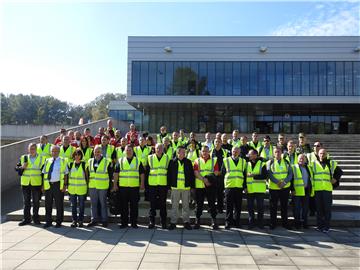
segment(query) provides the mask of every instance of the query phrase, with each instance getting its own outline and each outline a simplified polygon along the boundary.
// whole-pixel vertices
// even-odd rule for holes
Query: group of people
[[[261,142],[256,132],[252,133],[251,141],[237,130],[233,131],[229,140],[226,133],[216,133],[214,141],[210,133],[206,133],[204,142],[198,141],[195,133],[191,132],[188,139],[183,130],[168,134],[165,126],[160,127],[160,133],[153,137],[146,133],[140,135],[133,124],[124,136],[114,128],[110,119],[106,128],[99,128],[98,134],[92,138],[90,129],[85,129],[84,133],[62,130],[52,145],[47,140],[47,136],[41,136],[39,144],[29,143],[28,154],[22,155],[16,168],[21,178],[24,203],[24,219],[19,224],[20,226],[32,223],[40,224],[38,211],[41,194],[45,192],[45,204],[46,214],[44,227],[52,226],[52,207],[55,200],[56,211],[56,227],[61,227],[64,213],[64,195],[67,191],[70,197],[73,221],[71,227],[84,227],[84,212],[86,199],[89,194],[91,205],[91,221],[85,226],[108,225],[108,197],[114,194],[118,195],[117,206],[120,210],[120,228],[138,228],[138,213],[140,197],[140,190],[144,190],[145,197],[150,203],[148,228],[155,228],[156,209],[160,210],[160,223],[162,228],[172,230],[176,228],[179,217],[179,205],[181,200],[183,227],[188,230],[201,228],[205,197],[213,229],[219,229],[217,215],[225,210],[225,229],[242,226],[241,217],[243,197],[247,200],[248,222],[249,229],[257,227],[263,230],[266,193],[269,192],[270,221],[269,228],[274,229],[277,225],[277,209],[280,200],[281,223],[284,228],[289,229],[288,214],[289,199],[291,198],[295,229],[308,228],[308,210],[316,212],[317,220],[317,231],[328,232],[330,228],[332,197],[332,190],[339,185],[342,171],[320,142],[315,142],[313,148],[307,143],[305,134],[300,133],[297,142],[290,140],[286,141],[284,134],[279,134],[277,143],[272,144],[270,136],[265,136]],[[167,201],[169,190],[171,203],[170,225],[167,216]],[[190,223],[190,207],[195,204],[195,223]],[[33,216],[30,212],[32,200]]]

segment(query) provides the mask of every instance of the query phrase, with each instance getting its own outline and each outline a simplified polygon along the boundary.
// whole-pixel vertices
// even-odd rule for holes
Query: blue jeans
[[[74,195],[70,194],[70,198],[72,209],[72,220],[76,222],[83,222],[84,216],[84,211],[85,205],[86,195]],[[77,207],[79,204],[79,216],[77,213]]]
[[[309,197],[310,199],[309,189],[305,189],[305,196],[294,196],[294,213],[295,225],[297,225],[297,226],[301,225],[301,220],[306,227],[307,223],[307,219],[309,206]]]
[[[90,188],[89,191],[90,198],[91,202],[91,209],[92,221],[96,222],[100,222],[99,221],[98,205],[100,205],[101,210],[101,222],[106,222],[108,221],[107,202],[107,188],[106,190],[102,190],[94,188]]]

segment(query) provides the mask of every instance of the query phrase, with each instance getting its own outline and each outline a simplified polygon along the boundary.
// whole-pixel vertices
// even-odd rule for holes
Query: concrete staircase
[[[344,172],[340,185],[337,189],[333,191],[333,203],[332,226],[345,226],[349,227],[356,226],[360,226],[360,135],[309,135],[308,140],[312,145],[314,141],[321,141],[330,154],[332,158],[336,160]],[[146,224],[148,221],[148,215],[149,203],[144,201],[143,194],[141,195],[139,210],[139,222]],[[16,221],[22,219],[22,210],[17,210],[7,214],[6,219]],[[71,210],[70,203],[67,196],[65,196],[65,213],[64,217],[65,221],[71,221]],[[242,207],[243,211],[241,217],[243,224],[247,223],[248,214],[246,210],[246,199],[244,198]],[[89,221],[90,217],[90,203],[88,199],[86,203],[85,217],[85,221]],[[268,198],[265,201],[265,219],[269,219],[269,207]],[[210,217],[206,210],[202,217],[204,223],[210,224]],[[110,216],[110,222],[119,222],[119,216]],[[45,214],[45,207],[40,207],[40,213],[43,221]],[[224,224],[224,214],[218,214],[220,224]],[[310,217],[309,220],[310,225],[315,225],[316,221],[315,217]],[[292,208],[289,204],[289,216],[292,221]],[[292,138],[296,138],[296,136],[287,136],[288,139]],[[170,209],[170,201],[168,198],[168,209]],[[273,141],[276,141],[276,135],[273,135]],[[194,219],[194,210],[190,218]],[[205,210],[208,208],[205,201]],[[42,200],[41,205],[44,206],[44,201]],[[280,212],[278,214],[280,219]]]

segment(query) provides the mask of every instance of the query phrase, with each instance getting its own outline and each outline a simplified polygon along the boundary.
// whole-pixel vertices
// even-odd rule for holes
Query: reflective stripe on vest
[[[23,172],[22,176],[21,177],[21,185],[24,186],[28,186],[29,184],[32,186],[41,186],[42,182],[41,172],[41,168],[43,165],[45,158],[42,156],[38,154],[35,159],[34,163],[31,162],[30,155],[23,155],[21,158],[21,162],[22,166],[25,162],[25,156],[27,156],[27,167]]]
[[[226,171],[226,173],[224,179],[224,184],[225,188],[242,188],[243,186],[244,177],[243,174],[245,170],[246,161],[240,157],[238,163],[236,166],[234,160],[230,157],[224,159],[224,164]]]
[[[274,177],[279,181],[284,181],[286,178],[288,174],[288,165],[283,158],[282,158],[279,166],[278,160],[274,160],[272,164],[271,165],[270,169]],[[270,179],[269,189],[276,190],[280,190],[280,189],[277,184],[273,183]],[[290,187],[290,181],[282,188],[286,188]]]
[[[157,154],[153,154],[148,156],[148,160],[150,168],[150,172],[148,182],[150,186],[158,186],[158,185],[162,186],[166,186],[167,184],[167,170],[169,162],[169,158],[168,155],[164,154],[162,156],[160,160],[160,162],[158,159],[156,155]]]
[[[89,159],[89,174],[90,172],[89,188],[94,188],[103,190],[109,188],[109,177],[107,168],[111,162],[111,161],[103,157],[100,163],[97,168],[96,172],[95,173],[94,166],[94,158]]]
[[[334,160],[330,160],[330,171],[328,166],[326,164],[325,168],[323,168],[319,161],[315,161],[312,163],[313,175],[314,187],[314,191],[332,191],[333,189],[331,181],[333,173],[337,165],[337,164]]]
[[[217,160],[217,158],[216,157],[212,157],[205,162],[203,158],[199,158],[197,159],[198,163],[199,174],[203,177],[204,177],[210,174],[214,173],[214,167]],[[205,188],[205,186],[204,182],[199,179],[196,179],[195,183],[195,187],[198,188]]]
[[[294,180],[293,184],[295,191],[295,196],[305,196],[305,188],[301,170],[299,165],[297,164],[296,164],[292,166],[292,167],[294,175]],[[309,195],[313,196],[314,191],[313,187],[311,190],[311,194]],[[309,180],[311,179],[311,175],[310,175],[309,176]],[[310,185],[310,182],[307,184]],[[311,170],[310,171],[309,169],[310,173],[311,174]]]
[[[151,151],[150,147],[146,146],[145,146],[143,150],[142,150],[140,146],[138,146],[134,148],[134,151],[137,158],[142,162],[143,166],[147,166],[148,162],[148,155],[149,155]]]
[[[74,162],[71,169],[69,172],[68,186],[68,190],[69,194],[74,195],[83,195],[87,194],[87,185],[85,177],[85,173],[83,169],[81,162],[78,168],[77,169]]]
[[[172,187],[172,189],[186,190],[190,190],[190,187],[185,187],[185,179],[184,168],[184,164],[180,164],[182,163],[178,160],[178,166],[177,183],[177,187]]]
[[[120,168],[119,179],[119,186],[124,187],[139,187],[140,184],[139,179],[140,175],[139,174],[139,170],[140,162],[138,158],[137,157],[133,157],[131,162],[130,165],[126,157],[122,157],[119,161]]]
[[[266,179],[253,179],[253,177],[247,176],[246,182],[247,186],[247,189],[248,193],[265,193],[266,191]],[[249,174],[260,175],[262,170],[262,168],[265,164],[260,160],[259,159],[255,165],[254,169],[252,169],[252,167],[251,162],[248,162],[247,167],[247,173]]]
[[[48,158],[50,159],[46,159],[45,163],[44,167],[45,166],[44,180],[43,185],[44,183],[44,190],[46,190],[50,189],[50,183],[49,185],[48,175],[50,168],[50,167],[53,162],[53,158]],[[65,171],[67,164],[67,160],[61,157],[56,158],[60,160],[60,189],[63,189],[64,185],[64,181]]]

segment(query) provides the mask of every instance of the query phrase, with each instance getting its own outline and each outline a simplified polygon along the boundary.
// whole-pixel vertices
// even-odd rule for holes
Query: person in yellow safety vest
[[[232,139],[229,139],[228,143],[232,145],[233,146],[231,147],[236,146],[240,147],[241,144],[239,136],[239,130],[235,129],[237,130],[233,130],[232,135]]]
[[[277,210],[278,202],[280,199],[281,212],[282,226],[287,229],[291,229],[288,223],[288,205],[290,186],[293,175],[292,169],[290,164],[285,160],[281,156],[282,152],[280,148],[276,147],[274,150],[274,159],[270,160],[266,163],[269,180],[270,206],[270,229],[275,229],[276,225],[277,217]]]
[[[104,158],[109,159],[115,164],[117,160],[117,153],[114,146],[110,144],[109,145],[110,138],[109,140],[109,136],[105,135],[103,135],[101,139],[101,143],[102,155]]]
[[[60,147],[60,149],[59,156],[65,159],[67,161],[65,162],[70,162],[72,160],[72,156],[76,148],[70,145],[70,138],[68,135],[64,135],[62,140],[62,144]]]
[[[129,144],[125,148],[126,156],[119,159],[118,161],[120,169],[119,174],[119,179],[114,179],[113,188],[114,192],[115,191],[119,190],[121,220],[120,228],[124,229],[128,227],[129,219],[129,207],[130,209],[130,222],[132,228],[137,229],[138,227],[137,223],[138,219],[138,205],[140,198],[139,187],[142,191],[144,188],[145,170],[140,158],[135,156],[134,155],[133,149]],[[144,140],[143,136],[140,138]]]
[[[317,220],[317,230],[326,233],[328,233],[330,229],[331,212],[332,200],[332,192],[333,188],[338,186],[341,177],[343,173],[340,167],[338,166],[336,161],[327,159],[327,153],[325,149],[319,149],[319,160],[314,161],[310,164],[313,174],[313,187],[315,195],[316,208]]]
[[[295,228],[300,229],[302,225],[304,229],[308,228],[307,222],[308,218],[309,198],[314,196],[314,191],[312,186],[313,182],[312,170],[307,163],[306,154],[299,154],[298,158],[298,162],[292,165],[293,172],[292,191],[293,196],[294,200],[294,210]]]
[[[40,224],[39,213],[39,203],[41,195],[42,178],[41,173],[42,173],[41,169],[45,161],[45,157],[37,153],[37,147],[35,143],[30,143],[28,146],[28,154],[22,155],[18,164],[17,165],[17,170],[21,178],[21,185],[23,196],[24,208],[23,212],[24,216],[23,220],[17,225],[23,226],[31,223],[31,200],[33,207],[33,215],[32,219],[35,224]]]
[[[298,155],[295,151],[295,144],[293,140],[289,140],[287,144],[287,151],[283,152],[282,157],[284,159],[291,165],[297,164],[298,162]]]
[[[193,164],[195,160],[199,158],[200,154],[199,148],[198,150],[196,147],[196,142],[195,140],[191,140],[189,144],[189,146],[187,152],[187,158],[192,161]]]
[[[94,158],[89,159],[88,163],[89,173],[89,185],[88,185],[91,204],[91,221],[86,225],[89,227],[97,225],[101,218],[103,228],[108,226],[107,194],[112,179],[118,179],[119,167],[117,166],[114,167],[111,160],[106,158],[102,156],[102,145],[96,145],[94,149]],[[99,203],[101,211],[99,216]]]
[[[161,126],[160,128],[160,132],[161,133],[157,134],[157,143],[163,144],[161,143],[163,143],[163,139],[166,137],[168,137],[170,140],[171,138],[169,134],[167,134],[167,128],[165,126]]]
[[[170,160],[168,169],[167,178],[168,186],[171,187],[171,213],[170,224],[168,229],[172,230],[176,228],[176,224],[178,220],[179,214],[179,205],[180,199],[182,202],[182,216],[184,227],[185,229],[190,230],[192,229],[190,222],[190,215],[189,208],[191,189],[195,189],[195,179],[192,162],[185,157],[185,148],[181,146],[176,151],[177,155],[174,159]]]
[[[120,146],[116,148],[116,153],[117,159],[119,159],[123,157],[127,157],[126,156],[125,148],[128,143],[128,141],[126,137],[123,137],[120,142],[121,144]]]
[[[258,152],[253,149],[249,151],[249,160],[247,163],[247,167],[246,171],[247,173],[245,185],[245,191],[247,194],[247,205],[249,216],[249,224],[248,228],[252,229],[256,226],[254,207],[254,203],[256,199],[257,215],[257,225],[259,229],[264,229],[263,219],[264,213],[264,202],[266,190],[267,189],[266,184],[267,175],[266,164],[262,159],[258,157]]]
[[[134,147],[134,153],[136,156],[141,162],[144,167],[144,169],[147,165],[148,161],[148,157],[151,153],[151,147],[148,147],[146,144],[146,140],[144,137],[140,137],[139,140],[139,146]],[[126,154],[126,151],[125,152]]]
[[[226,211],[225,224],[225,229],[230,229],[232,225],[241,229],[241,214],[242,198],[246,176],[246,160],[240,157],[240,149],[237,145],[232,148],[232,153],[231,157],[224,158],[222,167],[221,171],[224,176],[225,196]]]
[[[83,154],[82,150],[78,147],[73,154],[73,162],[68,163],[68,169],[69,173],[68,178],[68,192],[70,196],[70,200],[72,209],[72,222],[71,227],[83,227],[85,203],[87,195],[89,178],[88,163],[84,161]],[[79,206],[79,215],[77,210],[77,206]]]
[[[89,145],[89,140],[84,136],[82,136],[80,140],[80,146],[79,148],[82,152],[82,160],[86,162],[87,163],[89,159],[93,157],[93,150]]]
[[[40,143],[37,144],[37,154],[44,157],[46,159],[51,157],[51,145],[53,144],[48,143],[48,137],[46,135],[42,135],[41,137],[40,135]]]
[[[311,152],[311,148],[309,143],[307,143],[307,139],[305,134],[303,133],[299,133],[298,138],[298,144],[296,148],[296,152],[299,154],[302,153],[307,154]]]
[[[240,137],[240,144],[239,149],[240,147],[240,157],[246,160],[247,162],[248,160],[248,152],[252,149],[248,144],[248,140],[247,135],[246,137],[245,135]]]
[[[68,173],[67,160],[59,155],[60,151],[60,147],[54,144],[51,148],[52,157],[45,160],[45,162],[42,170],[43,176],[43,189],[45,192],[45,198],[46,222],[44,228],[52,227],[52,211],[53,203],[55,200],[56,212],[56,226],[57,228],[61,227],[61,223],[63,222],[64,210],[64,192],[66,191],[68,179]]]
[[[222,174],[217,175],[219,176],[215,176],[216,178],[217,186],[216,201],[216,205],[218,213],[223,213],[224,207],[224,175]],[[215,146],[210,152],[210,156],[214,158],[217,158],[217,162],[220,169],[221,168],[223,163],[223,159],[229,156],[229,152],[226,150],[222,148],[221,138],[220,139],[215,139],[214,142]]]
[[[287,147],[288,143],[286,143],[285,135],[282,133],[281,132],[278,136],[278,141],[276,145],[276,146],[281,148],[283,154],[284,153],[287,151]],[[294,149],[295,151],[295,146]]]
[[[169,138],[168,137],[164,137],[163,139],[164,151],[163,149],[164,154],[168,155],[170,161],[176,154],[176,153],[173,147],[171,146],[171,142]]]
[[[218,226],[216,218],[217,214],[215,203],[216,195],[216,180],[215,176],[219,176],[220,172],[216,157],[215,159],[210,156],[209,148],[206,146],[201,147],[201,157],[194,161],[194,165],[195,181],[196,213],[196,219],[194,229],[200,229],[200,220],[203,210],[204,203],[205,197],[207,198],[209,211],[212,219],[212,223],[211,225],[214,230],[218,229]]]
[[[210,151],[214,148],[214,146],[213,142],[211,138],[211,134],[212,133],[209,132],[205,133],[205,141],[201,143],[202,146],[206,146],[208,147]]]
[[[179,139],[181,143],[182,146],[185,146],[189,141],[189,139],[185,136],[185,132],[184,129],[180,129],[179,132]]]
[[[176,131],[175,130],[172,134],[172,136],[171,145],[174,150],[175,153],[177,149],[177,148],[182,146],[182,142],[179,139],[179,133]]]
[[[252,141],[248,142],[249,146],[253,149],[257,151],[259,154],[260,147],[261,149],[262,144],[258,139],[258,134],[255,132],[253,132],[252,135]]]
[[[266,135],[263,140],[264,144],[260,149],[259,152],[259,156],[264,159],[263,160],[267,161],[273,159],[274,157],[274,148],[271,144],[271,141],[270,136]]]
[[[170,159],[169,156],[164,153],[164,148],[163,144],[155,144],[155,154],[149,155],[148,158],[148,167],[147,167],[149,178],[148,176],[149,198],[150,204],[149,219],[149,223],[148,228],[151,229],[155,228],[156,207],[160,209],[160,219],[162,228],[165,229],[167,228],[167,216],[166,203],[168,187],[167,184],[167,177],[168,167]]]
[[[314,143],[313,147],[313,151],[310,153],[306,153],[309,164],[313,163],[314,161],[319,160],[319,154],[318,156],[319,150],[323,148],[323,144],[320,142],[318,141]],[[327,159],[330,160],[331,158],[328,152],[327,154]]]

